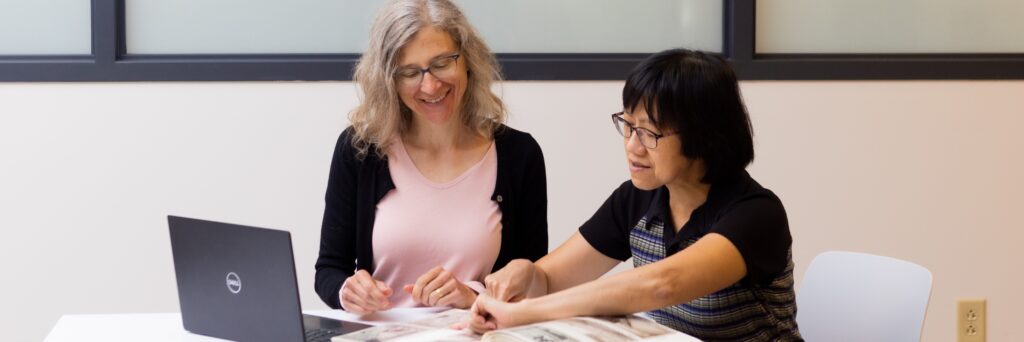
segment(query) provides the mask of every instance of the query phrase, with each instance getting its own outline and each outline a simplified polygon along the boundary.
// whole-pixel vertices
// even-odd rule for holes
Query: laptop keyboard
[[[329,342],[332,337],[337,336],[342,334],[342,332],[337,330],[325,329],[313,329],[305,331],[305,342]]]

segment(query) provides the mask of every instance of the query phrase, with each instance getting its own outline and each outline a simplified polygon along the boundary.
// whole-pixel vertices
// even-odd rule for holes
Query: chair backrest
[[[932,276],[929,270],[916,264],[894,258],[854,252],[830,251],[816,256],[805,273],[801,286],[797,292],[797,322],[802,336],[809,341],[919,341],[931,290]]]

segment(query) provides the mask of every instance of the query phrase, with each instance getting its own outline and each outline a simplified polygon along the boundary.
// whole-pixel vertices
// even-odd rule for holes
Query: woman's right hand
[[[504,267],[498,271],[485,277],[484,282],[488,294],[495,299],[505,302],[517,302],[527,297],[535,277],[535,268],[534,263],[526,259],[516,259],[511,261]]]
[[[360,315],[365,315],[390,309],[392,304],[388,299],[394,292],[383,282],[373,279],[367,271],[363,270],[358,270],[355,274],[349,277],[345,282],[340,293],[341,303],[344,309],[349,312]]]

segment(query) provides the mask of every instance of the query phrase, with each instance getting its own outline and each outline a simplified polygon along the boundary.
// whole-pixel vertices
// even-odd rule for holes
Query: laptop
[[[276,342],[327,341],[333,337],[369,327],[368,325],[302,314],[296,279],[290,232],[180,217],[168,216],[171,244],[183,325],[187,331],[197,334],[238,341],[272,341]]]

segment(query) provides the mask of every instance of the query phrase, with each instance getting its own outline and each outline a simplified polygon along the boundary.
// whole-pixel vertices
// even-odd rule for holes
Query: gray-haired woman
[[[401,306],[447,306],[468,308],[483,289],[482,278],[516,258],[536,260],[547,253],[546,184],[543,156],[538,144],[530,135],[502,125],[507,114],[503,102],[489,87],[502,79],[496,59],[458,8],[448,0],[398,0],[389,2],[378,15],[371,30],[369,46],[356,67],[354,78],[361,91],[361,104],[350,113],[350,126],[338,139],[328,182],[319,256],[316,265],[316,291],[328,305],[362,315]]]

